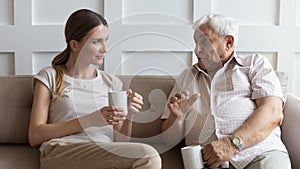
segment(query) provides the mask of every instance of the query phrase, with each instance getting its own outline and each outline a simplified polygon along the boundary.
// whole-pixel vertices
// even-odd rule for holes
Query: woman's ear
[[[226,51],[228,51],[234,47],[234,37],[231,35],[227,35],[225,36],[226,46]]]
[[[71,40],[69,43],[72,51],[76,51],[78,47],[78,42],[75,40]]]

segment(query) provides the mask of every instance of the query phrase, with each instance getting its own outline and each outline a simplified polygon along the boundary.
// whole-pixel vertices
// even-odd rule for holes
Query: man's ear
[[[227,51],[232,48],[234,47],[234,37],[231,35],[226,35],[225,37],[226,45],[226,49]]]
[[[71,40],[69,43],[72,51],[76,51],[78,47],[78,42],[75,40]]]

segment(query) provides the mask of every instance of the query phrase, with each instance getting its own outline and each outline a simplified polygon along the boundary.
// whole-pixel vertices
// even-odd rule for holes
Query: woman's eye
[[[96,40],[92,42],[95,44],[101,43],[101,40]]]

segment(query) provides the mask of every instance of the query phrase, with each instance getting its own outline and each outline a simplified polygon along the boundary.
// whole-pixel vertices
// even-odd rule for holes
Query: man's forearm
[[[282,102],[280,99],[273,97],[269,97],[267,98],[258,102],[257,101],[258,107],[253,113],[245,122],[241,127],[234,132],[234,135],[241,137],[243,141],[243,148],[245,148],[260,142],[267,138],[276,127],[281,125],[283,117],[282,108]]]
[[[164,141],[168,144],[176,144],[183,139],[184,133],[184,118],[177,118],[171,115],[170,115],[168,119],[164,120],[162,126],[162,135],[164,139]]]

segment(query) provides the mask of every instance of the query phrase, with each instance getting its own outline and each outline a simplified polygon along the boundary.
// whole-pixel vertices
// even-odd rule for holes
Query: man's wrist
[[[170,116],[170,118],[173,118],[175,120],[173,121],[178,120],[184,120],[185,119],[185,115],[186,114],[182,113],[179,115],[175,115],[171,113]]]
[[[237,136],[233,134],[231,134],[230,137],[231,142],[233,146],[237,148],[238,151],[242,151],[243,147],[243,142],[241,138],[242,137]]]

